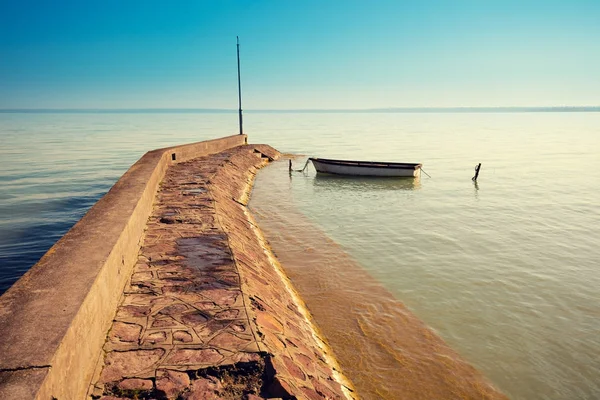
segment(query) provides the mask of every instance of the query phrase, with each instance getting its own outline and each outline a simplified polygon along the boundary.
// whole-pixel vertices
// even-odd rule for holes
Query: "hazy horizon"
[[[243,109],[244,113],[330,113],[392,113],[396,112],[400,113],[439,112],[457,113],[464,112],[483,113],[492,112],[600,112],[600,106],[507,106],[495,107],[477,106],[475,107],[397,107],[338,109],[266,109]],[[239,109],[225,108],[137,108],[28,108],[0,109],[0,113],[238,113]]]

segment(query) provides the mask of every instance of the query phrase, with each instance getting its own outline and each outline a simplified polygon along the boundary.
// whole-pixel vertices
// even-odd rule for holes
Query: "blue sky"
[[[517,1],[507,0],[355,1],[222,0],[206,1],[64,1],[0,0],[0,108],[237,108],[235,35],[241,39],[244,109],[421,107],[468,106],[535,106],[600,105],[600,1]]]

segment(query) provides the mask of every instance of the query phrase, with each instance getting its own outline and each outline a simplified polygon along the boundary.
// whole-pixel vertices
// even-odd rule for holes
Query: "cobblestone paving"
[[[161,185],[153,213],[149,220],[138,262],[125,290],[106,341],[98,378],[89,390],[92,398],[111,399],[128,398],[177,399],[344,398],[342,387],[333,377],[334,373],[322,349],[314,338],[312,328],[301,313],[277,271],[269,262],[252,224],[245,212],[246,194],[255,172],[270,159],[278,157],[277,151],[265,145],[248,145],[170,167]]]

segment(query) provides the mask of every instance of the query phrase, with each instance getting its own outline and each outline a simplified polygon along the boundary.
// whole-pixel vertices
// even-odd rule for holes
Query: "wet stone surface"
[[[108,335],[96,380],[90,388],[91,398],[112,399],[132,398],[174,399],[344,398],[341,385],[332,378],[332,367],[324,361],[323,352],[314,339],[310,325],[298,310],[282,279],[270,262],[246,213],[247,193],[257,169],[278,156],[278,151],[263,145],[250,145],[239,147],[214,155],[171,166],[161,184],[152,215],[148,221],[140,256],[124,293]]]

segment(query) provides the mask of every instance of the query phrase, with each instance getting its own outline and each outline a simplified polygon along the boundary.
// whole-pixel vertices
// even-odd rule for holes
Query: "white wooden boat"
[[[332,159],[314,158],[309,158],[318,173],[324,173],[340,175],[357,176],[397,177],[414,177],[418,176],[422,164],[414,163],[379,162],[365,161],[336,160]]]

